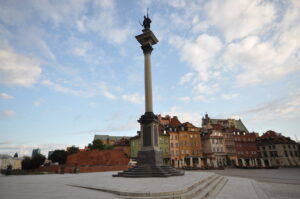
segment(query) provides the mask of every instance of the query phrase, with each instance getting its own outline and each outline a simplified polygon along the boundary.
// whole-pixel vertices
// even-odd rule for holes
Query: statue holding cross
[[[144,28],[145,29],[150,29],[150,26],[151,20],[148,16],[148,9],[147,10],[147,14],[145,17],[144,15],[144,20],[142,25]]]

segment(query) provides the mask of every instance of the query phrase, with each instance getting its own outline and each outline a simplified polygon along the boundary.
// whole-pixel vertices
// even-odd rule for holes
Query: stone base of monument
[[[175,168],[167,166],[147,165],[138,165],[134,167],[119,173],[115,175],[112,176],[115,177],[131,177],[135,178],[142,177],[164,177],[179,176],[184,175],[184,171],[180,171],[175,169]]]
[[[109,176],[111,172],[107,174],[103,173],[101,178],[97,177],[98,180],[105,183],[96,182],[91,183],[92,180],[90,179],[86,181],[82,179],[82,182],[78,184],[73,183],[67,185],[97,191],[109,193],[111,194],[110,198],[114,198],[147,199],[145,198],[154,199],[166,199],[183,198],[187,199],[202,198],[207,198],[208,196],[212,198],[217,195],[227,182],[227,178],[222,176],[216,175],[212,173],[202,172],[188,172],[184,175],[170,178],[115,178]]]

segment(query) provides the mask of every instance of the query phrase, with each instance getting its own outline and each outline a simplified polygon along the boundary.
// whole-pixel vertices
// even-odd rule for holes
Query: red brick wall
[[[68,156],[67,161],[65,165],[57,165],[41,167],[35,170],[37,171],[48,172],[60,173],[62,169],[65,173],[74,173],[75,167],[79,168],[80,172],[93,172],[112,171],[125,170],[131,167],[128,166],[129,160],[124,153],[122,149],[115,149],[113,150],[103,150],[81,151],[77,153]]]
[[[92,165],[102,165],[109,166],[124,165],[128,165],[129,161],[129,160],[121,149],[115,149],[111,150],[97,150],[85,151],[79,152],[75,154],[69,155],[66,162],[66,165],[71,166],[76,166],[74,165],[80,166],[87,165],[91,166]]]

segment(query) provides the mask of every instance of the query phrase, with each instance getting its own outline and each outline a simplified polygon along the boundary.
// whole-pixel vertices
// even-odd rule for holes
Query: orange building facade
[[[160,120],[164,130],[168,132],[170,136],[170,153],[171,165],[177,168],[188,167],[200,167],[201,165],[202,150],[201,143],[200,128],[196,127],[192,124],[188,122],[184,123],[181,123],[176,116],[172,117],[168,116],[163,117],[159,115],[159,120]]]

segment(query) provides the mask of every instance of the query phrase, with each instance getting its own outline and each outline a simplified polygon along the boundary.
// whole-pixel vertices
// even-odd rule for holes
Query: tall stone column
[[[121,172],[114,176],[129,177],[166,177],[178,175],[184,175],[184,172],[175,169],[166,165],[163,165],[163,158],[162,153],[159,146],[159,126],[160,124],[157,116],[153,112],[152,89],[151,59],[151,54],[153,50],[152,46],[158,43],[158,40],[154,34],[150,29],[150,23],[144,26],[143,33],[135,37],[140,44],[144,55],[144,77],[145,99],[145,112],[138,121],[140,124],[140,132],[141,149],[138,153],[137,160],[137,166],[129,169],[129,170]],[[147,17],[145,20],[147,19],[151,20]]]
[[[145,30],[143,34],[136,36],[137,41],[141,44],[141,46],[144,56],[144,76],[145,98],[145,114],[141,116],[141,117],[138,121],[141,126],[141,151],[139,151],[137,159],[138,165],[153,165],[162,166],[163,164],[162,157],[162,153],[159,148],[158,143],[159,145],[159,122],[157,116],[153,113],[152,90],[152,85],[151,62],[151,54],[153,50],[152,46],[159,42],[151,30]]]

